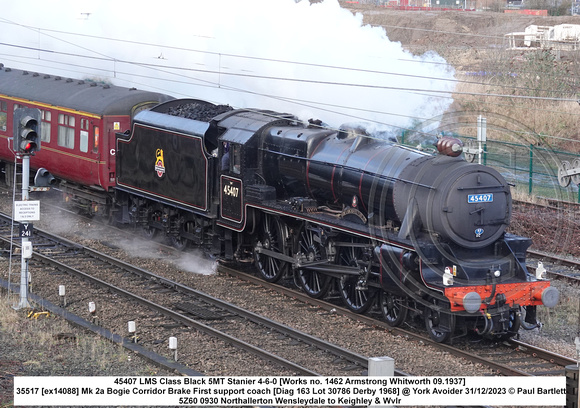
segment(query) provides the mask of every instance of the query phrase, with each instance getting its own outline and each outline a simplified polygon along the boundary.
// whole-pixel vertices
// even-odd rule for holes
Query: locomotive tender
[[[163,102],[151,109],[125,109],[133,119],[131,129],[120,125],[115,149],[111,143],[98,160],[115,178],[114,185],[99,188],[106,198],[96,203],[66,191],[93,212],[111,212],[116,222],[138,226],[149,238],[164,233],[178,249],[194,244],[225,260],[253,261],[261,278],[271,282],[290,276],[310,297],[339,296],[350,310],[362,313],[377,304],[390,326],[402,325],[409,311],[423,317],[430,336],[440,343],[468,332],[503,338],[517,334],[524,311],[526,325],[536,325],[536,305],[555,306],[559,294],[548,282],[529,273],[525,265],[526,251],[532,240],[505,233],[511,214],[510,188],[497,170],[464,161],[455,140],[441,139],[438,146],[444,154],[434,156],[382,140],[372,139],[355,127],[344,126],[338,131],[313,123],[303,123],[292,115],[263,110],[233,109],[198,100],[174,100],[161,94],[143,93],[143,100]],[[65,187],[75,181],[80,192],[99,190],[94,183],[75,179],[79,170],[65,164],[53,171],[47,157],[56,156],[66,160],[66,147],[58,145],[49,150],[43,142],[42,149],[31,161],[33,166],[49,168]],[[17,100],[29,107],[75,107],[65,105],[67,94],[61,90],[53,103],[34,96]],[[5,72],[0,72],[0,101],[11,98],[1,79]],[[15,157],[0,149],[0,157],[8,163]],[[110,86],[121,95],[127,90]],[[0,137],[8,137],[0,128]]]

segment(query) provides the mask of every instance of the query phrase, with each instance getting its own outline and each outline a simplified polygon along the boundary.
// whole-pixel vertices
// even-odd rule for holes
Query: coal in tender
[[[234,109],[228,105],[215,105],[208,103],[188,103],[169,108],[167,112],[170,115],[201,121],[208,122],[212,120],[216,116]]]

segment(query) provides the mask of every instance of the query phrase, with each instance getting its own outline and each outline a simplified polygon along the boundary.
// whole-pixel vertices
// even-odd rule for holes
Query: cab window
[[[239,145],[232,145],[231,148],[232,150],[230,168],[232,173],[236,174],[240,174],[241,172],[241,146]]]

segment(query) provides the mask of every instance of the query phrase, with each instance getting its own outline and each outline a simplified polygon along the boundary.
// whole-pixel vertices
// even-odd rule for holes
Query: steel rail
[[[143,269],[114,258],[95,250],[81,246],[67,239],[36,229],[36,233],[65,247],[81,251],[90,257],[106,263],[181,293],[198,298],[205,302],[279,333],[332,354],[363,368],[368,368],[368,358],[324,341],[318,338],[294,329],[201,292]],[[279,357],[219,331],[197,321],[121,289],[116,287],[56,260],[35,250],[34,256],[55,267],[67,271],[133,300],[183,324],[194,327],[206,333],[222,339],[252,353],[290,369],[306,375],[320,375]],[[0,237],[3,241],[8,242],[10,238]]]
[[[29,293],[29,297],[32,302],[60,317],[66,320],[71,324],[94,333],[111,342],[120,345],[131,352],[136,354],[155,365],[169,371],[173,371],[183,376],[202,376],[204,374],[178,363],[147,349],[131,340],[88,321],[53,303],[33,293]],[[19,285],[13,286],[7,281],[0,279],[0,288],[16,291],[18,294]]]
[[[564,367],[568,365],[577,365],[577,360],[555,353],[551,352],[535,346],[525,343],[515,339],[511,339],[508,341],[512,348],[517,348],[521,351],[532,356],[541,358],[550,362]]]
[[[298,291],[278,285],[271,284],[259,278],[231,268],[222,265],[220,268],[223,272],[255,284],[263,286],[289,297],[311,305],[319,307],[329,312],[336,313],[373,327],[389,331],[389,332],[408,337],[447,352],[451,354],[486,366],[503,375],[510,376],[534,376],[534,374],[494,361],[454,347],[450,345],[435,342],[431,339],[401,328],[389,326],[387,323],[368,316],[354,313],[347,309],[327,302],[319,299],[315,299],[302,292]],[[533,351],[532,355],[537,358],[541,358],[559,365],[566,365],[570,364],[569,360],[565,357],[518,341],[513,340],[514,344],[520,347],[520,351],[524,352]]]
[[[261,279],[227,267],[223,265],[219,268],[229,274],[261,286],[265,286],[285,295],[324,309],[328,311],[338,312],[343,315],[360,322],[420,341],[459,357],[478,362],[491,368],[502,375],[529,376],[534,375],[453,347],[448,345],[435,342],[428,338],[400,328],[393,328],[385,323],[367,316],[354,313],[347,309],[322,301],[310,297],[303,293],[277,285],[271,285]],[[80,249],[95,257],[174,290],[200,298],[209,303],[218,304],[223,309],[253,321],[258,324],[281,333],[295,338],[297,334],[295,330],[225,302],[163,277],[113,258],[92,249],[83,247],[66,239],[61,240],[75,249]],[[303,333],[297,333],[305,336],[299,340],[344,358],[345,350]],[[525,351],[534,349],[533,355],[555,362],[563,361],[567,362],[566,357],[554,355],[547,351],[519,342],[520,350]],[[350,356],[346,359],[362,367],[367,367],[368,361],[366,357],[349,352]],[[48,238],[56,236],[37,229]],[[396,370],[396,375],[409,375],[401,371]],[[212,330],[209,326],[199,323]]]
[[[580,269],[580,262],[579,260],[561,257],[551,254],[545,252],[528,249],[527,253],[536,257],[545,258],[549,259],[561,265],[578,268]]]
[[[301,374],[311,376],[318,376],[319,374],[298,365],[276,355],[261,349],[220,331],[165,307],[150,301],[85,273],[56,260],[42,254],[35,252],[33,256],[41,261],[54,267],[77,276],[112,292],[120,295],[146,307],[180,323],[222,340],[234,346],[251,353],[263,359],[270,361],[283,367]],[[1,239],[5,240],[3,236]]]
[[[163,277],[138,267],[126,263],[120,260],[108,257],[107,255],[86,247],[85,251],[95,257],[105,261],[113,263],[117,266],[138,275],[184,294],[193,296],[206,302],[217,306],[231,313],[280,333],[296,339],[302,342],[316,347],[346,359],[364,368],[368,368],[368,357],[354,353],[303,332],[290,328],[290,327],[241,308],[229,303],[187,286]]]

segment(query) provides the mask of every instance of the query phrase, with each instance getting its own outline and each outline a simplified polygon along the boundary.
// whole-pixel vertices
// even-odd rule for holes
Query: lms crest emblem
[[[155,172],[156,172],[158,177],[162,179],[165,174],[165,167],[164,163],[163,150],[161,149],[157,149],[156,151]]]

